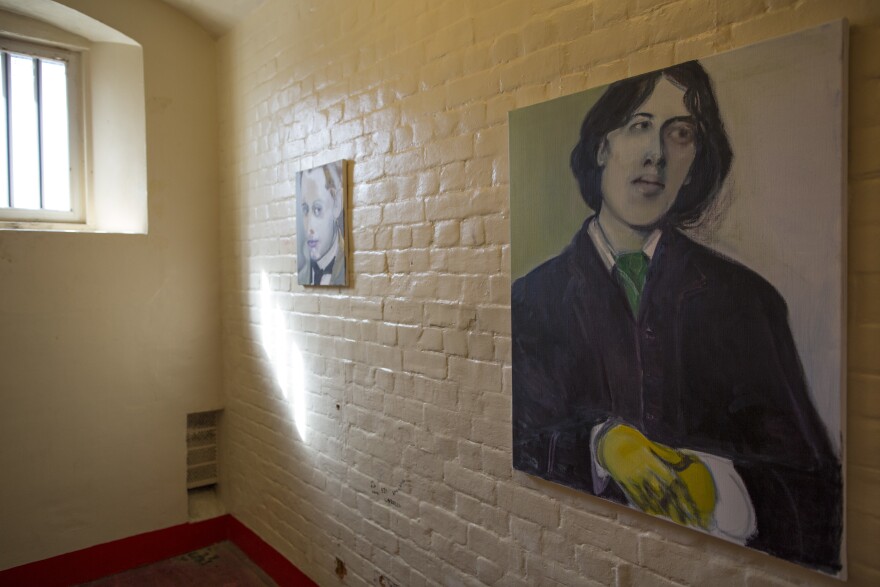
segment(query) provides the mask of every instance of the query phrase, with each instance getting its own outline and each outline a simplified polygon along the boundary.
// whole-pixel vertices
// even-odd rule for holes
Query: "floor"
[[[83,584],[79,587],[277,587],[277,584],[234,545],[229,542],[223,542],[177,557],[114,575],[95,581]]]

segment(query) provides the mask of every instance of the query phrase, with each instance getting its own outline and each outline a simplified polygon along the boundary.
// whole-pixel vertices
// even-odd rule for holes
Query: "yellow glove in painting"
[[[716,503],[715,485],[710,471],[693,453],[677,450],[649,440],[635,428],[622,424],[616,424],[603,433],[598,442],[597,455],[599,464],[607,470],[632,503],[647,513],[666,516],[679,523],[708,529],[712,519]]]

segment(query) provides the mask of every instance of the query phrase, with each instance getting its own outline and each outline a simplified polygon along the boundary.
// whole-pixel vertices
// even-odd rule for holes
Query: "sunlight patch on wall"
[[[261,274],[259,309],[259,340],[265,351],[270,364],[273,377],[289,407],[299,437],[303,441],[307,441],[307,411],[305,393],[303,360],[301,353],[292,335],[285,326],[286,316],[278,307],[267,274],[264,270]]]

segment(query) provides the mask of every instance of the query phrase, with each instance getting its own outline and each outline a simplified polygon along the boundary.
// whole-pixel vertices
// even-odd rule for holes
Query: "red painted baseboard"
[[[43,587],[64,587],[90,581],[193,551],[226,540],[231,540],[236,545],[282,587],[311,587],[317,585],[273,548],[230,514],[209,520],[185,524],[134,536],[0,571],[0,587],[38,586]]]
[[[262,569],[281,587],[318,587],[315,583],[275,549],[264,541],[255,533],[233,517],[229,516],[228,526],[229,532],[229,539],[257,565]]]
[[[118,540],[16,567],[0,572],[0,586],[22,586],[61,587],[93,580],[140,566],[176,556],[219,542],[226,539],[229,515],[197,523],[179,525]]]

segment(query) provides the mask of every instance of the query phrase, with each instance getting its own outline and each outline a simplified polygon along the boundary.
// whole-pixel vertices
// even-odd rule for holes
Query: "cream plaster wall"
[[[880,541],[880,363],[880,110],[880,5],[866,0],[519,0],[470,2],[463,0],[270,0],[220,42],[221,161],[225,422],[223,495],[232,512],[322,585],[337,585],[335,558],[345,561],[349,585],[738,585],[839,584],[836,580],[511,471],[510,460],[509,225],[507,111],[688,59],[699,58],[843,17],[851,23],[849,178],[850,184],[848,526],[850,585],[880,584],[876,546]],[[353,287],[309,291],[295,284],[294,173],[339,158],[353,159]]]
[[[143,46],[149,202],[149,235],[0,232],[0,482],[0,569],[187,521],[185,478],[185,413],[218,407],[220,403],[220,353],[216,101],[216,48],[210,35],[176,11],[155,0],[68,0],[64,3],[126,34]]]

